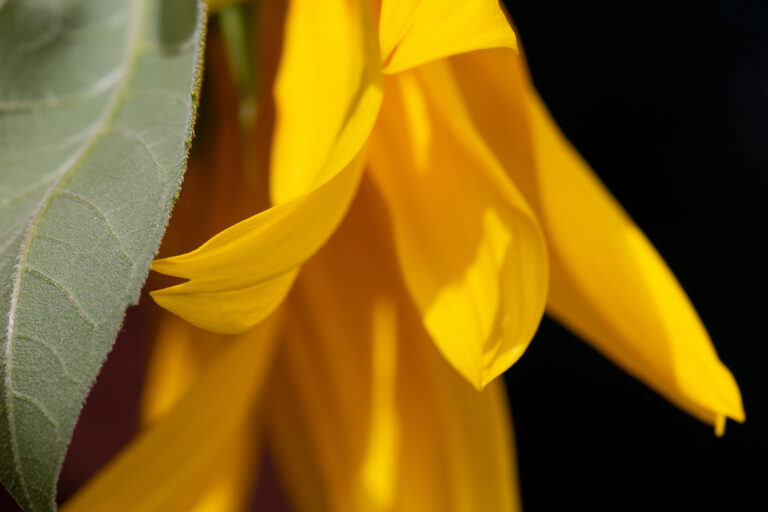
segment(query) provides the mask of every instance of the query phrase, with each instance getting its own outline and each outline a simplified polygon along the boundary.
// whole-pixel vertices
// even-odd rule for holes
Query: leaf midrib
[[[92,148],[102,136],[119,108],[123,95],[133,76],[133,69],[141,51],[140,39],[146,20],[145,0],[135,0],[133,6],[132,27],[128,31],[124,61],[124,71],[112,98],[106,106],[101,117],[94,124],[93,132],[67,162],[60,166],[60,172],[42,198],[27,226],[19,251],[19,256],[12,275],[13,280],[9,306],[5,351],[3,358],[5,369],[5,392],[3,397],[5,414],[8,421],[10,447],[13,455],[14,464],[20,487],[29,506],[30,512],[36,510],[21,464],[14,419],[13,402],[14,393],[12,384],[13,364],[13,341],[18,303],[23,273],[27,266],[30,247],[38,226],[52,199],[72,177]]]

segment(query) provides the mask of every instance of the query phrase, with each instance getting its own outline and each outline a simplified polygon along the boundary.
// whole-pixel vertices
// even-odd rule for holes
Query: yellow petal
[[[232,436],[228,443],[220,448],[217,461],[211,464],[212,472],[207,479],[203,493],[189,512],[235,512],[247,510],[253,498],[253,486],[257,479],[259,457],[256,449],[259,431],[259,425],[254,421],[249,421],[242,428]]]
[[[141,403],[141,420],[144,425],[150,425],[159,420],[183,398],[211,362],[232,343],[232,337],[199,330],[175,316],[164,312],[160,318],[151,355],[146,372],[145,382]],[[217,471],[209,477],[191,512],[208,512],[244,510],[252,496],[258,461],[256,451],[258,426],[255,421],[247,421],[219,452],[215,461],[211,465]]]
[[[67,512],[101,511],[108,510],[152,512],[185,511],[200,503],[225,503],[226,484],[218,485],[218,476],[245,462],[239,458],[226,461],[226,454],[233,454],[232,443],[246,435],[253,436],[252,415],[271,361],[278,319],[272,318],[257,329],[232,341],[230,345],[201,376],[189,393],[165,416],[129,445],[68,502],[63,510]],[[240,456],[252,457],[245,446],[241,446]],[[208,493],[213,488],[214,498]]]
[[[156,331],[150,357],[146,368],[140,408],[140,417],[142,425],[152,424],[169,412],[194,384],[208,363],[216,358],[219,352],[228,346],[231,338],[224,335],[219,335],[196,329],[183,320],[166,312],[161,312]]]
[[[538,326],[545,305],[548,267],[543,236],[531,210],[476,131],[455,88],[454,78],[443,61],[439,61],[387,79],[385,101],[371,141],[370,166],[374,180],[381,190],[393,219],[396,245],[402,271],[411,294],[422,313],[426,328],[447,360],[468,380],[479,389],[503,372],[521,356]]]
[[[362,149],[375,121],[381,100],[380,72],[370,28],[366,29],[370,17],[364,1],[323,3],[323,25],[306,18],[318,6],[313,2],[302,0],[291,3],[286,28],[286,50],[279,73],[277,89],[277,123],[273,153],[273,197],[278,205],[226,229],[192,252],[153,262],[152,268],[161,273],[185,278],[191,281],[152,294],[158,303],[200,327],[219,332],[241,332],[250,328],[276,308],[289,289],[297,268],[321,247],[339,223],[354,195],[362,169]],[[330,48],[322,38],[327,37],[338,46],[338,40],[355,44],[343,52],[360,58],[340,59],[338,53],[326,54],[317,50]],[[319,59],[332,63],[343,61],[350,65],[320,73],[316,67]],[[337,88],[341,79],[350,85],[331,98],[326,96]],[[337,34],[346,31],[344,38]]]
[[[247,217],[268,207],[267,181],[269,144],[274,118],[270,89],[277,62],[264,65],[259,74],[259,82],[251,96],[258,95],[259,115],[253,122],[244,123],[238,114],[242,104],[228,64],[228,49],[216,24],[212,24],[206,36],[206,76],[200,109],[206,113],[205,123],[198,130],[191,151],[188,168],[184,174],[183,193],[174,206],[172,218],[163,239],[161,250],[162,256],[186,252],[202,244],[213,235]],[[265,22],[278,2],[266,2],[252,15],[263,23],[255,28],[262,40],[258,44],[279,46],[281,34],[274,34],[276,29]],[[237,15],[240,10],[234,9],[228,13]]]
[[[292,0],[289,5],[285,29],[286,33],[281,64],[275,84],[276,124],[272,152],[271,193],[274,204],[280,204],[302,195],[332,177],[357,154],[367,138],[376,115],[380,99],[380,68],[371,12],[366,0]]]
[[[500,47],[517,48],[515,35],[498,0],[383,0],[380,13],[379,38],[382,58],[387,73],[396,73],[444,57],[475,50]]]
[[[205,281],[195,280],[152,292],[151,295],[157,304],[169,311],[185,319],[193,325],[213,332],[234,334],[243,332],[251,328],[273,312],[286,296],[295,279],[299,268],[294,268],[274,278],[259,282],[255,285],[218,292],[213,290],[216,285]]]
[[[457,75],[467,77],[461,84],[474,116],[483,133],[537,212],[546,233],[550,252],[552,274],[548,304],[549,312],[587,340],[601,352],[685,410],[722,431],[726,415],[741,422],[744,418],[739,390],[730,372],[719,360],[705,329],[680,285],[651,244],[562,135],[530,83],[522,58],[490,52],[454,58]]]
[[[481,393],[471,388],[444,360],[434,348],[399,281],[383,204],[371,182],[364,181],[358,198],[344,224],[327,245],[304,268],[288,303],[290,310],[287,333],[268,392],[268,435],[278,469],[296,511],[459,511],[476,510],[510,511],[519,509],[511,431],[505,400],[498,381]]]

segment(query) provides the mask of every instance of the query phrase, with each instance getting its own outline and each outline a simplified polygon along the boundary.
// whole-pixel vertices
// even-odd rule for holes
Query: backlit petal
[[[482,393],[471,388],[444,360],[429,339],[400,281],[387,227],[386,213],[375,188],[365,180],[359,197],[343,225],[326,246],[303,269],[289,300],[288,330],[268,392],[268,435],[274,458],[296,511],[319,511],[510,511],[519,509],[510,421],[501,382],[494,382]]]
[[[147,369],[141,403],[141,420],[143,425],[150,425],[158,421],[184,397],[207,367],[233,342],[234,337],[199,330],[176,316],[163,312],[159,320],[151,355]],[[252,486],[256,478],[258,459],[256,452],[259,425],[254,421],[247,421],[220,450],[215,461],[210,464],[216,470],[210,474],[203,490],[196,500],[191,512],[224,512],[244,510],[252,496]]]
[[[372,17],[367,0],[293,0],[289,2],[282,59],[274,90],[277,114],[272,152],[271,191],[273,202],[279,204],[302,195],[332,177],[357,154],[367,138],[378,108],[380,69]]]
[[[318,4],[307,0],[292,1],[287,16],[285,50],[276,85],[277,123],[275,130],[272,167],[273,197],[278,205],[222,231],[193,252],[152,262],[154,270],[191,281],[153,293],[158,303],[200,327],[219,332],[240,332],[252,327],[277,307],[290,286],[297,268],[321,247],[339,223],[354,195],[362,169],[362,150],[377,115],[381,99],[380,73],[375,48],[366,2],[331,2],[319,9],[326,24],[310,19]],[[342,49],[344,55],[351,54],[355,58],[348,59],[324,52],[348,43],[355,47]],[[316,65],[326,61],[330,67],[325,73]],[[337,61],[344,61],[346,65],[334,67]]]
[[[231,341],[233,337],[203,331],[195,328],[182,319],[161,310],[157,325],[156,332],[146,370],[140,406],[140,423],[145,426],[154,423],[171,410],[187,393],[210,362],[215,360],[218,355]]]
[[[228,443],[221,448],[218,455],[219,461],[210,465],[216,470],[208,478],[205,489],[189,512],[235,512],[247,510],[253,497],[253,486],[257,478],[259,458],[257,450],[259,435],[259,426],[252,420],[232,436]]]
[[[476,131],[455,88],[454,78],[444,62],[440,61],[387,79],[385,103],[371,140],[370,165],[375,182],[380,188],[393,219],[397,253],[408,288],[421,311],[426,328],[447,360],[477,388],[481,388],[504,371],[520,357],[534,334],[544,309],[547,284],[547,256],[542,233],[528,205]]]
[[[67,503],[63,510],[69,512],[116,510],[149,512],[186,511],[199,504],[223,504],[233,502],[232,487],[217,478],[222,474],[231,474],[232,467],[242,469],[245,462],[241,457],[252,457],[253,453],[248,451],[249,443],[239,446],[240,450],[234,450],[232,444],[253,436],[253,412],[260,395],[265,376],[270,368],[278,318],[267,321],[255,330],[232,341],[226,349],[205,371],[191,390],[170,412],[155,423],[127,447]],[[213,507],[200,510],[223,510]],[[233,459],[228,459],[227,455],[238,455]]]
[[[739,390],[730,372],[719,360],[705,329],[680,285],[651,244],[562,135],[530,83],[522,58],[490,52],[480,52],[454,59],[457,75],[467,77],[461,84],[474,117],[499,157],[538,213],[548,239],[552,273],[548,303],[548,311],[587,340],[601,352],[685,410],[722,431],[726,416],[741,421],[744,417]]]
[[[498,0],[383,0],[380,13],[379,38],[382,58],[387,73],[396,73],[443,57],[481,49],[504,47],[516,50],[516,40],[514,32]]]

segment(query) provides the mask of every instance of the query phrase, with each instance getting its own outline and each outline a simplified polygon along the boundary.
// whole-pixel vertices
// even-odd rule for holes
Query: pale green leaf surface
[[[81,405],[113,342],[127,306],[136,301],[164,228],[182,177],[193,122],[204,25],[203,3],[192,0],[78,0],[72,1],[0,0],[0,479],[23,508],[30,511],[54,511],[56,479]]]

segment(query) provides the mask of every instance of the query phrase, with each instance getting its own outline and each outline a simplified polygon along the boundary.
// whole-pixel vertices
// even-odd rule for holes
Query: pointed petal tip
[[[475,372],[470,372],[463,368],[459,368],[446,359],[446,362],[450,364],[457,373],[462,377],[464,381],[477,391],[480,392],[487,386],[488,382],[483,376],[481,371]]]
[[[472,382],[472,384],[476,391],[481,392],[487,387],[488,383],[487,381],[483,380],[479,381]]]
[[[718,399],[718,406],[713,406],[712,411],[714,415],[714,425],[717,429],[719,421],[723,424],[722,430],[724,431],[725,421],[729,418],[739,423],[744,423],[746,419],[741,393],[737,382],[730,370],[721,362],[718,361],[717,368],[720,370],[717,375],[721,378],[712,381],[716,384],[717,397]]]
[[[149,291],[149,294],[152,299],[159,305],[160,305],[160,301],[164,300],[163,295],[168,292],[166,292],[167,288],[162,288],[164,289]]]
[[[728,418],[739,423],[744,423],[746,420],[746,416],[742,401],[740,392],[737,387],[734,401],[729,405],[730,407],[719,415],[723,418],[723,422],[727,418]]]
[[[476,391],[481,392],[491,385],[498,379],[521,358],[530,344],[530,339],[528,343],[524,343],[505,353],[492,358],[489,362],[478,366],[470,364],[463,364],[467,361],[454,361],[448,355],[443,352],[445,359],[463,379],[473,387]]]
[[[439,347],[437,347],[443,357],[443,361],[447,364],[461,377],[463,381],[477,391],[482,392],[494,378],[487,378],[486,368],[473,365],[466,365],[458,364],[446,355]]]
[[[726,415],[729,418],[739,423],[744,423],[746,420],[746,416],[741,399],[740,395],[739,393],[738,400],[738,404],[731,409]]]
[[[717,414],[714,419],[713,426],[715,435],[719,438],[724,436],[728,418],[739,423],[744,423],[747,419],[742,407],[737,410],[724,414]]]
[[[258,321],[251,321],[246,317],[238,317],[233,319],[228,316],[225,322],[217,321],[213,321],[209,318],[198,315],[194,310],[190,308],[189,300],[185,298],[183,293],[179,293],[174,290],[175,286],[149,292],[150,297],[162,308],[181,318],[190,324],[201,329],[221,334],[241,334],[255,327]]]
[[[716,437],[723,437],[725,430],[726,416],[720,415],[715,418],[714,429]]]
[[[500,371],[493,367],[488,368],[478,368],[478,371],[473,374],[468,374],[463,371],[456,368],[459,374],[478,392],[482,392],[504,373],[508,367],[506,367]]]
[[[495,381],[500,378],[503,374],[517,362],[530,344],[530,339],[529,342],[521,345],[501,355],[492,357],[490,361],[484,364],[474,364],[466,360],[453,358],[451,353],[446,353],[438,344],[437,346],[448,364],[470,385],[478,392],[482,392]],[[431,340],[435,340],[434,334]]]
[[[491,367],[483,370],[479,381],[475,386],[476,389],[481,392],[483,391],[492,383],[502,375],[507,368],[500,371],[495,370]]]
[[[190,269],[194,273],[194,268],[190,268],[190,263],[194,261],[194,258],[200,254],[202,248],[209,243],[207,241],[206,244],[191,251],[162,258],[153,259],[150,265],[150,270],[166,275],[174,277],[178,277],[190,279]],[[214,237],[221,235],[221,232]]]
[[[464,374],[459,372],[470,385],[478,392],[484,392],[498,380],[503,378],[502,376],[509,367],[505,367],[503,370],[499,371],[492,368],[488,369],[482,369],[475,378],[471,378]]]
[[[174,276],[172,268],[173,268],[174,263],[178,260],[178,256],[174,256],[165,258],[155,259],[150,263],[150,270],[163,274],[167,275]]]

